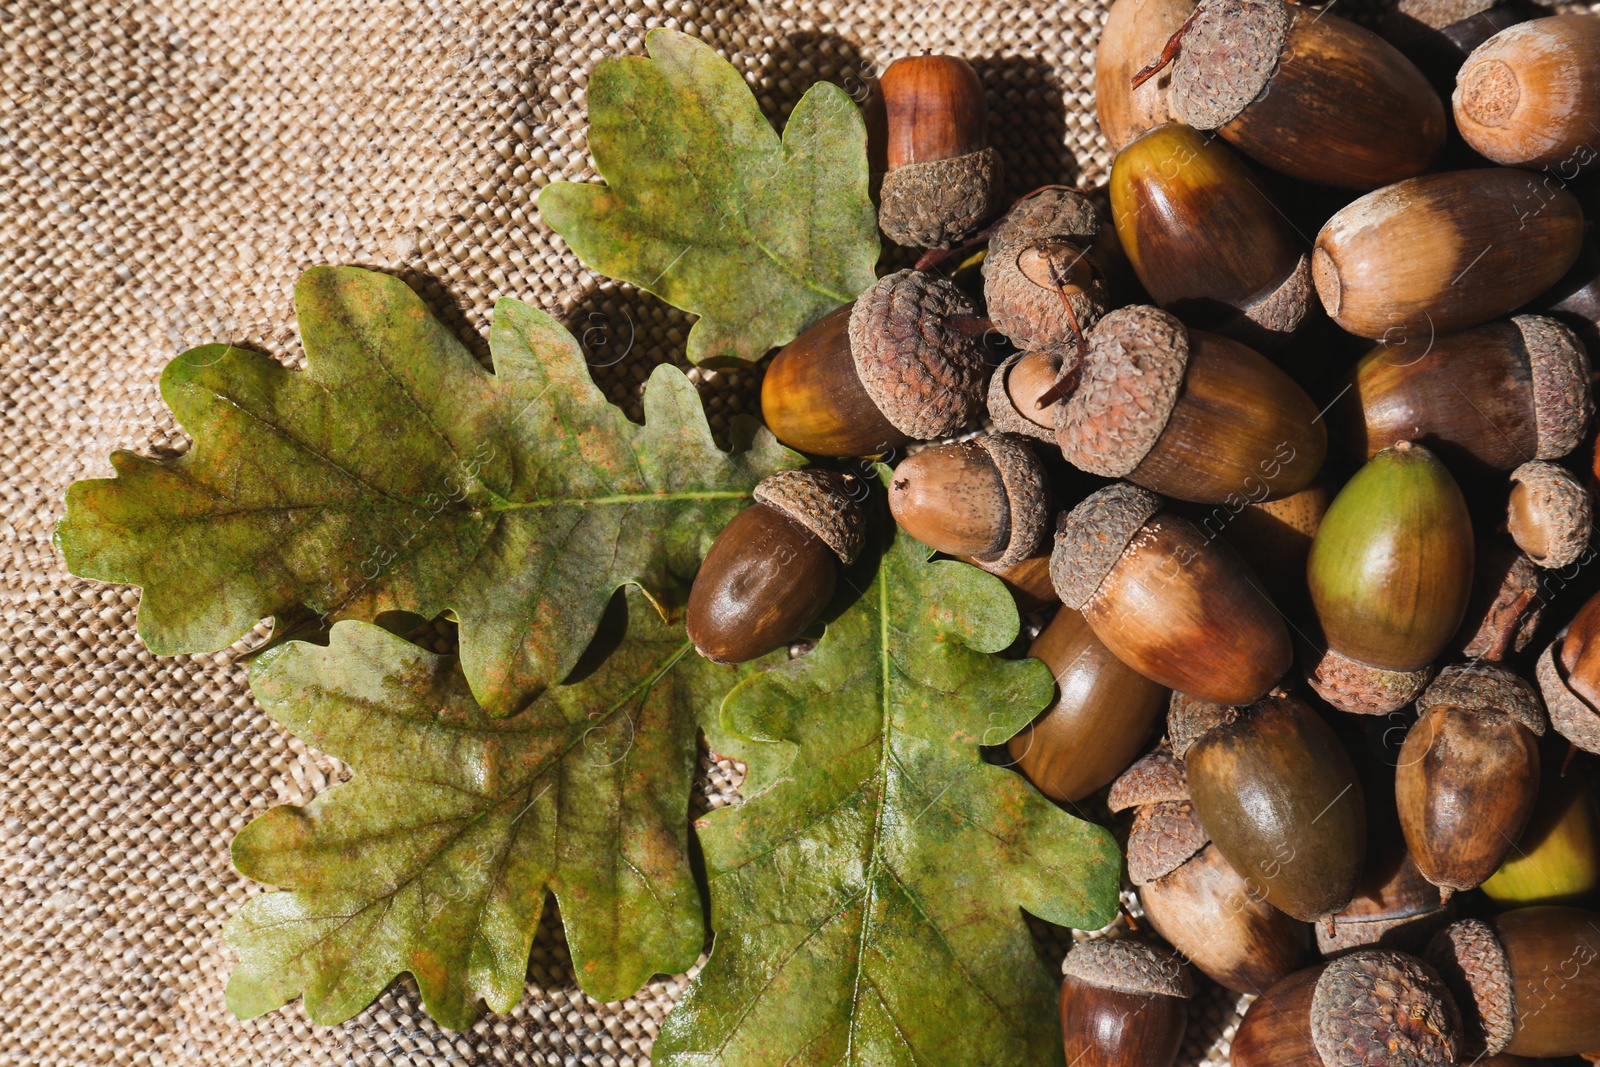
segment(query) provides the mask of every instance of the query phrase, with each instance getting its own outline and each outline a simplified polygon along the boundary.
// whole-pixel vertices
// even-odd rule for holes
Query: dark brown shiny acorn
[[[1457,73],[1471,52],[1501,30],[1547,13],[1547,9],[1526,0],[1400,0],[1379,19],[1379,32],[1415,63],[1434,86],[1446,97],[1454,89]]]
[[[1474,572],[1474,541],[1471,520],[1459,487],[1441,462],[1426,449],[1404,441],[1375,455],[1343,488],[1324,515],[1307,562],[1307,577],[1312,603],[1327,646],[1308,678],[1321,697],[1342,711],[1383,715],[1409,703],[1430,679],[1432,661],[1443,651],[1464,620]]]
[[[1589,772],[1560,767],[1569,744],[1557,735],[1547,739],[1541,759],[1545,769],[1536,808],[1517,845],[1493,876],[1480,885],[1482,892],[1502,908],[1576,902],[1600,889],[1600,811]]]
[[[1571,192],[1527,170],[1481,169],[1424,175],[1367,194],[1336,213],[1319,232],[1312,257],[1313,278],[1324,309],[1344,329],[1359,336],[1413,344],[1425,352],[1430,341],[1495,319],[1522,306],[1558,282],[1578,257],[1584,224],[1579,202]]]
[[[1459,658],[1476,661],[1500,662],[1528,647],[1541,623],[1547,601],[1544,574],[1506,535],[1492,534],[1476,542],[1472,592],[1463,623],[1446,650]]]
[[[1175,694],[1167,725],[1175,756],[1184,762],[1192,804],[1202,827],[1237,871],[1259,883],[1268,902],[1293,917],[1309,923],[1328,919],[1350,902],[1363,869],[1367,826],[1364,797],[1350,755],[1325,721],[1308,704],[1291,696],[1276,694],[1244,707],[1226,707]]]
[[[1313,301],[1309,254],[1282,212],[1267,196],[1247,166],[1222,142],[1176,122],[1150,129],[1122,148],[1115,159],[1109,185],[1112,213],[1120,240],[1139,278],[1155,303],[1195,327],[1211,330],[1269,352],[1295,335]]]
[[[922,55],[896,59],[884,70],[865,109],[875,170],[883,172],[878,223],[885,235],[898,244],[926,248],[955,246],[975,234],[999,208],[1003,173],[1001,156],[988,143],[988,113],[982,84],[968,61],[954,56]]]
[[[1451,989],[1465,1019],[1465,1055],[1506,1053],[1539,1058],[1572,1055],[1600,1049],[1600,918],[1600,914],[1570,907],[1542,906],[1507,912],[1490,921],[1463,919],[1440,932],[1429,946],[1427,957]]]
[[[1148,306],[1130,306],[1109,313],[1091,329],[1075,385],[1054,410],[1055,436],[1065,458],[1080,469],[1105,477],[1122,478],[1159,493],[1198,503],[1282,497],[1304,489],[1316,476],[1326,455],[1327,436],[1316,405],[1288,375],[1254,350],[1229,339],[1188,328],[1173,314]]]
[[[1015,204],[992,232],[982,267],[986,308],[995,328],[1019,349],[1048,354],[1064,360],[1076,357],[1082,333],[1104,313],[1111,300],[1105,272],[1094,251],[1103,224],[1092,204],[1078,192],[1049,186]]]
[[[1428,963],[1402,952],[1378,948],[1359,950],[1286,977],[1249,1006],[1231,1045],[1231,1064],[1240,1067],[1456,1067],[1462,1039],[1462,1023],[1456,1003],[1440,977]]]
[[[1584,346],[1566,326],[1546,316],[1521,315],[1436,339],[1405,337],[1377,346],[1360,360],[1351,376],[1352,388],[1340,398],[1332,415],[1340,439],[1349,441],[1366,458],[1404,439],[1424,444],[1451,461],[1509,471],[1532,459],[1557,459],[1574,449],[1582,439],[1592,414],[1589,362]]]
[[[1183,768],[1164,745],[1132,765],[1113,784],[1106,801],[1113,811],[1137,809],[1126,845],[1128,874],[1137,890],[1147,920],[1157,933],[1211,979],[1236,992],[1257,994],[1306,963],[1310,945],[1308,927],[1265,902],[1262,877],[1243,878],[1212,843],[1194,815]]]
[[[1047,709],[1007,743],[1011,760],[1039,790],[1057,801],[1076,801],[1109,783],[1134,760],[1163,719],[1169,691],[1120,661],[1096,636],[1080,612],[1063,606],[1030,646],[1028,655],[1049,665],[1056,680],[1058,693]]]
[[[1291,666],[1293,653],[1286,624],[1239,555],[1223,542],[1207,538],[1189,520],[1164,509],[1161,497],[1123,482],[1096,491],[1058,521],[1050,572],[1061,602],[1082,612],[1097,636],[1120,660],[1162,685],[1220,703],[1241,704],[1260,698]]]
[[[1587,14],[1566,14],[1523,22],[1500,31],[1473,51],[1458,73],[1452,100],[1455,120],[1464,140],[1482,156],[1502,165],[1558,168],[1557,181],[1567,181],[1600,156],[1591,119],[1600,109],[1600,18]]]
[[[1062,966],[1064,978],[1060,995],[1061,1024],[1066,1061],[1079,1067],[1171,1067],[1183,1040],[1189,999],[1194,995],[1193,981],[1180,959],[1171,950],[1124,938],[1102,938],[1077,943],[1067,954]]]
[[[929,446],[903,460],[895,469],[887,491],[891,513],[904,531],[931,548],[955,556],[973,555],[999,566],[1012,566],[1038,553],[1048,533],[1050,498],[1044,470],[1026,439],[1011,434],[986,434],[963,442]]]
[[[1521,465],[1511,475],[1512,486],[1507,505],[1507,527],[1516,544],[1535,564],[1548,569],[1563,569],[1579,561],[1588,551],[1594,509],[1588,491],[1578,477],[1562,467],[1538,459]]]
[[[1098,45],[1094,64],[1096,111],[1099,127],[1113,153],[1146,130],[1170,120],[1170,70],[1162,72],[1134,88],[1134,78],[1153,56],[1159,54],[1171,36],[1179,30],[1194,10],[1194,0],[1113,0]]]
[[[978,318],[973,303],[952,281],[907,269],[881,278],[849,305],[829,313],[775,355],[762,382],[761,404],[765,424],[781,442],[797,450],[823,456],[875,455],[912,441],[946,437],[966,427],[981,414],[988,366],[972,325]]]
[[[1591,753],[1600,753],[1600,593],[1584,604],[1572,621],[1541,654],[1536,666],[1536,675],[1552,727],[1576,747]]]
[[[1443,145],[1446,129],[1444,106],[1424,76],[1396,49],[1375,34],[1326,11],[1275,0],[1201,0],[1194,20],[1182,34],[1172,76],[1171,100],[1175,117],[1199,130],[1215,130],[1250,157],[1279,172],[1314,183],[1361,189],[1376,188],[1423,172]]]
[[[1503,667],[1484,664],[1447,667],[1417,701],[1419,717],[1409,730],[1397,761],[1395,792],[1401,827],[1410,851],[1423,875],[1447,894],[1475,888],[1494,873],[1524,830],[1538,797],[1540,766],[1537,738],[1545,733],[1545,713],[1532,686]]]
[[[749,661],[790,643],[818,618],[833,596],[839,563],[849,566],[861,551],[865,517],[848,478],[826,470],[781,470],[765,478],[754,490],[755,503],[738,514],[718,535],[695,577],[686,611],[687,633],[701,655],[716,662],[733,663]]]

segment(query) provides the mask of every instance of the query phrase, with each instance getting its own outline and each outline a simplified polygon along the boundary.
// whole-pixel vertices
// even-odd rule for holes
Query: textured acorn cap
[[[1437,933],[1427,948],[1426,957],[1454,994],[1463,1016],[1463,1052],[1470,1057],[1480,1054],[1497,1055],[1510,1043],[1515,1028],[1516,1012],[1510,965],[1503,945],[1494,929],[1482,920],[1468,918],[1454,923]]]
[[[1051,352],[1065,357],[1076,353],[1076,339],[1058,291],[1037,284],[1025,275],[1018,261],[1022,253],[1060,241],[1074,245],[1090,265],[1094,276],[1091,285],[1067,298],[1081,328],[1088,329],[1104,311],[1110,296],[1089,250],[1101,226],[1094,208],[1082,195],[1066,189],[1047,189],[1016,204],[997,226],[990,239],[982,267],[986,308],[997,329],[1020,348]]]
[[[1008,390],[1007,378],[1012,366],[1030,353],[1018,351],[1006,359],[995,371],[990,379],[987,398],[987,408],[996,431],[1025,436],[1054,444],[1055,439],[1053,432],[1028,418],[1016,406]]]
[[[1164,500],[1155,494],[1127,483],[1116,483],[1092,493],[1069,512],[1059,517],[1050,562],[1050,576],[1058,595],[1066,606],[1078,610],[1090,599],[1143,525],[1161,509]]]
[[[1433,675],[1433,665],[1409,672],[1383,669],[1353,660],[1330,648],[1325,651],[1308,676],[1309,683],[1324,700],[1339,710],[1357,714],[1380,715],[1397,710],[1415,699]]]
[[[1417,700],[1418,711],[1425,713],[1436,704],[1469,712],[1492,711],[1506,714],[1537,736],[1544,736],[1547,722],[1542,702],[1531,684],[1505,668],[1488,664],[1462,664],[1445,667]]]
[[[1125,938],[1098,938],[1076,943],[1067,954],[1062,965],[1062,974],[1090,985],[1141,995],[1162,995],[1188,999],[1195,993],[1193,980],[1180,958],[1172,950]]]
[[[856,299],[849,318],[848,333],[855,367],[863,387],[887,420],[904,434],[922,441],[951,435],[972,423],[982,409],[987,364],[978,340],[946,325],[946,318],[977,315],[975,306],[962,290],[947,279],[914,270],[905,270],[881,278]]]
[[[1461,1024],[1456,1005],[1436,971],[1421,960],[1404,953],[1383,949],[1362,949],[1330,961],[1316,981],[1310,1010],[1312,1042],[1326,1067],[1454,1067],[1459,1053]]]
[[[1188,801],[1189,793],[1184,766],[1173,757],[1169,748],[1163,745],[1133,763],[1112,783],[1107,796],[1107,807],[1113,812],[1120,812],[1130,808],[1170,801]]]
[[[1570,329],[1554,319],[1536,315],[1520,315],[1511,320],[1521,332],[1532,372],[1536,434],[1536,458],[1546,460],[1559,458],[1568,454],[1581,442],[1593,411],[1589,379],[1589,360],[1584,346]]]
[[[1511,473],[1511,483],[1523,485],[1532,496],[1534,510],[1551,520],[1544,524],[1551,543],[1543,560],[1532,561],[1546,569],[1562,569],[1578,561],[1589,545],[1592,517],[1592,502],[1588,492],[1579,479],[1565,468],[1543,460],[1534,460],[1520,466]]]
[[[1137,305],[1110,312],[1088,331],[1088,348],[1077,390],[1054,408],[1055,436],[1065,458],[1080,469],[1107,477],[1123,477],[1135,469],[1154,446],[1166,426],[1181,390],[1190,350],[1189,332],[1175,316],[1156,307]]]
[[[1435,30],[1442,30],[1456,23],[1497,6],[1502,0],[1399,0],[1395,10],[1397,14],[1405,16]]]
[[[1302,254],[1295,267],[1279,286],[1242,310],[1242,316],[1265,332],[1264,341],[1282,340],[1297,330],[1303,321],[1312,301],[1313,286],[1310,255]],[[1241,332],[1240,340],[1246,339]]]
[[[1081,194],[1069,189],[1047,188],[1016,203],[996,226],[989,243],[990,252],[1009,247],[1019,248],[1034,242],[1055,239],[1069,240],[1087,247],[1100,230],[1099,216],[1091,202]],[[984,266],[985,278],[990,274],[991,266],[986,258]]]
[[[1182,40],[1181,51],[1173,66],[1170,96],[1173,111],[1183,122],[1199,130],[1212,130],[1233,120],[1263,92],[1275,71],[1286,42],[1291,15],[1283,0],[1201,0],[1195,19]]]
[[[1161,878],[1181,866],[1208,844],[1210,839],[1193,811],[1192,804],[1186,800],[1158,802],[1141,807],[1136,814],[1126,846],[1126,856],[1129,879],[1136,886],[1144,886]]]
[[[945,159],[910,163],[885,173],[880,191],[879,228],[894,242],[908,247],[943,248],[960,244],[978,232],[999,207],[1003,173],[1002,157],[992,146],[979,151]]]
[[[1571,690],[1555,657],[1567,633],[1565,627],[1537,660],[1535,675],[1543,695],[1551,725],[1563,737],[1578,748],[1588,752],[1600,754],[1600,714],[1580,696]]]
[[[1046,534],[1050,508],[1047,478],[1043,466],[1027,440],[1017,435],[1000,433],[983,435],[973,440],[989,454],[999,472],[1009,506],[1010,537],[1007,545],[999,554],[984,558],[984,562],[1001,567],[1011,566],[1038,554]]]
[[[1175,758],[1183,761],[1194,744],[1214,727],[1228,723],[1237,718],[1242,709],[1209,702],[1175,691],[1170,696],[1167,723],[1168,738]]]
[[[802,524],[826,544],[846,566],[855,562],[863,546],[865,518],[861,504],[850,492],[853,479],[831,471],[819,469],[787,470],[776,471],[757,485],[753,494],[758,502],[776,508]]]

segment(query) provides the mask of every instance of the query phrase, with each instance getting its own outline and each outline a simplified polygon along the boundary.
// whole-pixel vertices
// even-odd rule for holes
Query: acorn
[[[1401,0],[1379,19],[1379,32],[1417,65],[1431,83],[1445,95],[1453,90],[1458,72],[1471,52],[1501,30],[1545,13],[1545,9],[1527,0]]]
[[[1194,815],[1183,768],[1164,745],[1132,765],[1113,784],[1106,801],[1112,811],[1137,809],[1126,847],[1129,880],[1135,885],[1146,918],[1155,931],[1209,978],[1236,992],[1257,994],[1304,964],[1309,954],[1309,928],[1268,904],[1262,891],[1263,876],[1241,877],[1211,841]]]
[[[1007,566],[1000,566],[973,556],[962,556],[963,560],[1000,578],[1017,603],[1019,614],[1027,615],[1059,603],[1049,572],[1048,542],[1044,552]]]
[[[1288,976],[1251,1004],[1239,1025],[1230,1052],[1232,1067],[1455,1067],[1462,1040],[1462,1021],[1454,999],[1436,971],[1422,960],[1399,951],[1373,948],[1359,950]]]
[[[700,654],[717,663],[737,663],[754,659],[792,642],[818,618],[833,596],[839,563],[849,567],[859,555],[864,541],[864,514],[847,477],[827,470],[780,470],[762,480],[753,491],[756,502],[735,516],[717,537],[695,577],[686,609],[687,633]]]
[[[1063,359],[1057,351],[1028,351],[1015,353],[1002,362],[991,377],[988,391],[987,406],[996,431],[1024,436],[1054,444],[1054,399],[1051,395],[1063,373]]]
[[[1109,147],[1114,153],[1147,129],[1170,120],[1170,70],[1160,73],[1135,88],[1131,82],[1150,57],[1160,52],[1170,37],[1181,28],[1194,9],[1194,0],[1114,0],[1109,10],[1095,56],[1095,94],[1097,121]]]
[[[1424,175],[1362,196],[1336,213],[1318,233],[1312,257],[1312,277],[1325,311],[1346,331],[1363,337],[1415,343],[1424,351],[1431,340],[1481,324],[1519,308],[1557,282],[1577,258],[1583,235],[1583,218],[1577,197],[1530,172],[1510,169],[1481,169]]]
[[[1261,697],[1292,664],[1292,648],[1285,622],[1235,551],[1222,542],[1208,539],[1189,520],[1164,509],[1161,497],[1126,483],[1117,483],[1095,492],[1058,520],[1051,562],[1051,578],[1064,605],[1081,611],[1098,638],[1124,663],[1164,686],[1223,704],[1244,704]]]
[[[1558,179],[1570,180],[1598,156],[1591,117],[1600,109],[1600,18],[1584,13],[1534,19],[1502,30],[1474,49],[1458,73],[1451,101],[1456,124],[1467,144],[1482,156],[1504,166],[1559,167]]]
[[[1259,883],[1266,901],[1297,920],[1315,922],[1328,919],[1350,902],[1363,869],[1367,831],[1364,796],[1349,754],[1327,723],[1303,701],[1277,692],[1248,706],[1226,707],[1175,693],[1169,713],[1168,729],[1175,757],[1184,762],[1192,805],[1198,821],[1234,869]]]
[[[824,456],[876,455],[912,441],[948,437],[973,422],[981,413],[989,364],[970,324],[979,320],[973,303],[952,281],[906,269],[879,279],[851,304],[829,313],[775,355],[764,376],[761,395],[763,420],[779,441],[798,450]]]
[[[1060,995],[1061,1024],[1066,1061],[1079,1067],[1170,1067],[1180,1049],[1186,1025],[1188,1002],[1194,995],[1193,980],[1179,958],[1169,950],[1126,938],[1101,938],[1076,943],[1061,964],[1064,977]]]
[[[1117,232],[1139,278],[1155,303],[1190,324],[1269,351],[1293,337],[1313,300],[1309,256],[1283,213],[1266,195],[1249,169],[1225,144],[1178,123],[1167,123],[1144,132],[1116,155],[1108,188]]]
[[[1495,872],[1525,828],[1538,796],[1540,764],[1537,738],[1545,733],[1545,715],[1533,687],[1503,667],[1484,664],[1447,667],[1417,700],[1418,718],[1408,732],[1397,762],[1395,793],[1401,825],[1409,850],[1425,878],[1448,894],[1475,888]]]
[[[1531,641],[1542,619],[1547,601],[1543,587],[1542,570],[1504,535],[1493,534],[1476,542],[1473,586],[1465,618],[1448,650],[1462,658],[1476,661],[1499,662],[1525,649]]]
[[[1131,306],[1109,313],[1089,331],[1087,349],[1070,393],[1054,409],[1056,439],[1066,460],[1081,469],[1105,477],[1120,478],[1181,500],[1216,504],[1242,495],[1252,500],[1285,496],[1303,489],[1317,476],[1326,453],[1326,431],[1315,404],[1289,376],[1257,352],[1225,337],[1186,328],[1176,316],[1151,306]]]
[[[985,302],[994,327],[1020,350],[1049,353],[1063,360],[1076,359],[1084,331],[1106,311],[1110,298],[1105,272],[1093,250],[1103,225],[1090,201],[1072,190],[1048,186],[1014,205],[993,230],[982,266]]]
[[[894,519],[907,533],[929,547],[951,555],[972,555],[1002,567],[1016,564],[1039,552],[1048,532],[1049,494],[1042,465],[1025,439],[1010,434],[988,434],[961,442],[929,446],[903,460],[894,470],[887,497]]]
[[[1600,684],[1600,593],[1586,602],[1566,628],[1559,632],[1537,661],[1535,675],[1543,696],[1551,726],[1574,746],[1590,753],[1600,753]]]
[[[1308,676],[1317,693],[1339,710],[1382,715],[1411,701],[1429,680],[1432,663],[1457,631],[1465,615],[1474,570],[1473,529],[1461,491],[1442,463],[1428,449],[1403,441],[1378,453],[1350,479],[1329,507],[1315,537],[1307,563],[1308,592],[1328,648]]]
[[[1507,504],[1507,527],[1516,544],[1536,565],[1551,569],[1563,569],[1579,561],[1588,550],[1592,520],[1592,504],[1588,491],[1580,480],[1566,469],[1546,461],[1532,461],[1519,466],[1511,475],[1512,487]]]
[[[1507,1053],[1538,1058],[1580,1054],[1600,1047],[1600,939],[1600,914],[1570,907],[1544,906],[1514,910],[1490,920],[1464,919],[1439,932],[1429,946],[1427,957],[1452,991],[1463,1015],[1466,1055]]]
[[[953,247],[975,235],[1000,207],[1003,171],[1001,155],[988,144],[988,118],[983,86],[969,62],[958,57],[926,54],[895,59],[882,73],[866,108],[870,144],[874,145],[874,169],[882,172],[878,227],[897,244],[924,248]]]
[[[1269,596],[1292,618],[1301,617],[1307,604],[1305,578],[1307,556],[1331,497],[1326,486],[1319,480],[1296,493],[1273,500],[1252,500],[1243,504],[1223,504],[1195,520],[1204,533],[1219,532],[1247,559],[1262,581]]]
[[[1444,143],[1446,128],[1443,104],[1424,76],[1396,49],[1375,34],[1337,16],[1277,0],[1202,0],[1182,37],[1172,76],[1171,100],[1174,117],[1199,130],[1215,130],[1251,158],[1276,171],[1314,183],[1371,190],[1423,172]]]
[[[1134,760],[1164,717],[1169,691],[1123,663],[1096,637],[1081,612],[1063,606],[1030,646],[1028,655],[1049,665],[1058,685],[1055,699],[1035,720],[1010,739],[1007,747],[1013,763],[1043,794],[1062,802],[1076,801],[1109,783]]]
[[[1502,908],[1576,901],[1600,889],[1600,813],[1589,774],[1551,772],[1549,758],[1534,811],[1516,846],[1493,875],[1479,886],[1486,895]]]

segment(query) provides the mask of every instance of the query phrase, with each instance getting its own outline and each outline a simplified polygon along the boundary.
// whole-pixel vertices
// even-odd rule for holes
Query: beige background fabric
[[[156,660],[133,635],[137,592],[67,576],[49,540],[71,480],[107,474],[114,446],[155,453],[184,445],[156,390],[162,365],[189,345],[231,341],[299,363],[290,299],[295,277],[314,263],[356,264],[399,273],[483,351],[492,301],[512,295],[558,314],[587,344],[602,386],[637,416],[637,391],[656,362],[681,360],[687,317],[651,298],[593,276],[539,220],[533,203],[547,181],[594,179],[585,148],[584,82],[598,59],[642,50],[642,31],[667,25],[708,39],[744,72],[768,115],[779,122],[813,80],[831,79],[861,94],[876,64],[922,49],[971,59],[989,91],[993,129],[1016,193],[1043,183],[1099,184],[1109,163],[1093,121],[1091,64],[1103,6],[1042,0],[941,0],[925,3],[770,0],[479,0],[167,0],[161,3],[0,0],[0,699],[7,770],[0,781],[0,1062],[20,1064],[641,1064],[682,979],[661,977],[623,1005],[596,1005],[577,991],[553,913],[537,939],[521,1006],[456,1035],[431,1024],[406,980],[345,1026],[313,1028],[297,1003],[249,1024],[232,1020],[221,999],[231,960],[221,926],[258,887],[230,869],[231,835],[273,804],[302,802],[338,779],[342,769],[277,729],[251,701],[239,652]],[[716,426],[753,406],[756,375],[695,372]],[[1230,1005],[1216,995],[1196,1007],[1187,1062],[1223,1048]],[[727,798],[735,768],[708,766],[707,804]],[[1041,944],[1059,960],[1061,931],[1044,931]]]

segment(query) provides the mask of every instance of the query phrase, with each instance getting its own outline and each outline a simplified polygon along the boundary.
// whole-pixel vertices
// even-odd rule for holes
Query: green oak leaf
[[[746,760],[758,771],[744,786],[747,802],[708,814],[697,826],[707,862],[715,942],[710,960],[668,1018],[651,1054],[657,1067],[767,1067],[772,1064],[1041,1065],[1063,1061],[1053,978],[1039,959],[1020,909],[1065,926],[1098,928],[1116,914],[1120,854],[1109,832],[1065,814],[1013,772],[981,761],[978,745],[1004,742],[1050,701],[1054,683],[1044,663],[988,655],[1011,644],[1019,629],[1013,602],[998,579],[955,561],[930,562],[928,549],[901,534],[854,605],[838,618],[813,653],[740,684],[727,698],[713,749]]]
[[[255,1017],[301,995],[314,1022],[336,1024],[363,1009],[403,970],[413,973],[428,1011],[444,1026],[462,1030],[478,1017],[480,1000],[496,1011],[510,1010],[523,994],[529,952],[547,890],[557,896],[580,987],[595,999],[614,1002],[632,994],[654,973],[686,971],[705,944],[701,900],[689,864],[688,801],[697,764],[696,731],[700,718],[713,716],[729,687],[758,668],[715,666],[694,653],[681,627],[666,626],[637,590],[630,587],[626,612],[612,612],[627,632],[592,673],[575,684],[555,686],[512,718],[492,718],[476,704],[456,658],[431,654],[369,623],[348,621],[333,626],[328,648],[294,641],[263,653],[252,666],[251,686],[264,709],[307,744],[349,762],[355,777],[300,807],[278,806],[250,823],[232,843],[234,865],[246,876],[284,889],[255,897],[230,921],[225,936],[241,958],[227,985],[227,1003],[239,1018]]]
[[[573,668],[616,587],[637,583],[669,617],[679,609],[703,552],[765,474],[799,460],[761,428],[732,456],[715,447],[695,386],[671,366],[657,366],[644,395],[645,426],[633,424],[595,388],[576,340],[549,315],[512,299],[497,302],[490,342],[496,373],[489,373],[401,280],[357,268],[317,267],[296,285],[296,308],[309,368],[297,373],[258,353],[219,345],[189,350],[169,364],[161,379],[162,396],[195,442],[180,458],[155,460],[120,451],[111,456],[118,477],[73,484],[56,540],[72,574],[142,586],[139,634],[156,654],[213,651],[228,646],[265,616],[287,616],[303,606],[334,620],[408,611],[428,618],[449,610],[459,621],[463,666],[475,697],[493,714],[510,714]]]
[[[606,185],[556,182],[540,191],[539,212],[586,265],[604,275],[630,282],[699,317],[688,338],[688,356],[697,363],[728,364],[757,359],[872,284],[878,252],[876,213],[869,198],[865,124],[852,99],[836,85],[814,84],[793,110],[780,141],[738,71],[708,45],[674,30],[655,29],[645,36],[649,57],[613,57],[597,63],[588,83],[589,149]]]

